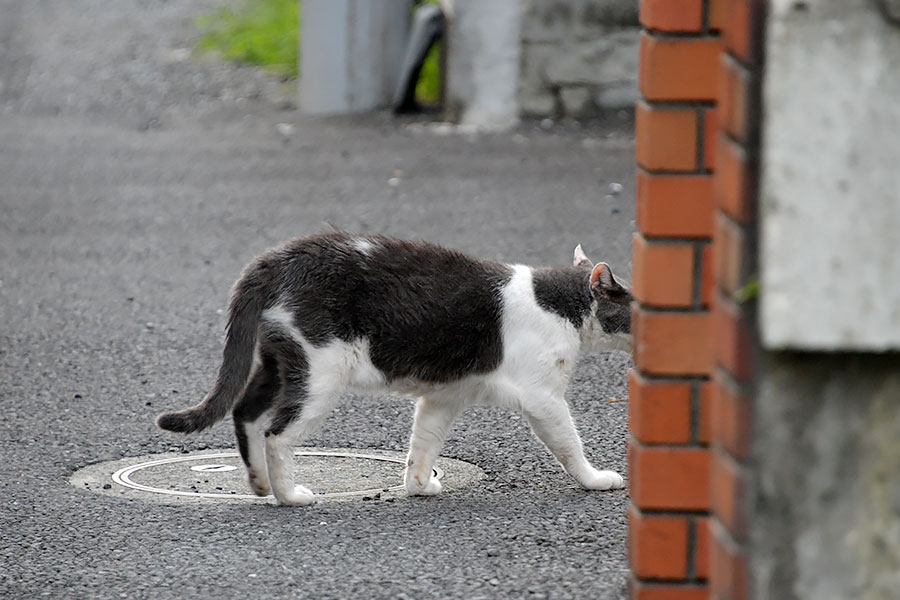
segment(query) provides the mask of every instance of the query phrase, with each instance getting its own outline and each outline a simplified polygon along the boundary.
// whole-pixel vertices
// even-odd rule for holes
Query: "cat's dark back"
[[[281,303],[290,313],[303,316],[294,323],[308,341],[319,347],[336,339],[346,342],[367,338],[373,363],[389,380],[410,377],[431,382],[448,381],[470,373],[486,372],[496,367],[502,356],[500,321],[502,307],[501,290],[511,276],[512,270],[504,264],[472,258],[464,254],[424,242],[413,242],[378,236],[359,236],[341,232],[331,232],[296,240],[264,254],[245,274],[243,286],[269,287],[265,309]]]

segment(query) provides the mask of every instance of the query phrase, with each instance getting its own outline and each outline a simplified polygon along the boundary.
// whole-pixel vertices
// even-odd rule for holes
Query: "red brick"
[[[754,176],[755,172],[755,160],[751,160],[745,149],[725,136],[720,134],[716,149],[716,173],[714,179],[714,189],[718,207],[742,225],[747,225],[751,223],[755,214],[754,206],[756,189]]]
[[[629,534],[629,556],[632,570],[639,578],[678,580],[687,577],[688,522],[686,517],[660,516],[644,514],[633,505],[628,508]]]
[[[698,579],[708,579],[710,574],[710,561],[711,543],[710,539],[711,535],[710,528],[711,518],[700,518],[696,520],[695,529],[695,574]]]
[[[650,171],[693,171],[697,169],[697,112],[693,109],[679,108],[651,105],[641,101],[636,104],[635,143],[635,156],[639,165]]]
[[[715,280],[727,297],[734,297],[737,291],[746,283],[749,276],[748,267],[751,260],[749,247],[743,228],[724,215],[720,213],[716,219],[716,229],[714,239],[715,256],[714,260]]]
[[[713,441],[738,459],[746,459],[749,455],[752,412],[751,398],[720,372],[717,372],[712,382],[712,400],[711,431]]]
[[[648,380],[641,376],[632,368],[629,372],[629,423],[632,434],[640,442],[647,444],[685,444],[691,442],[691,392],[689,383],[683,381],[673,382]]]
[[[702,249],[701,256],[701,265],[700,300],[701,304],[705,307],[711,306],[715,284],[714,272],[715,258],[714,246],[711,244],[705,244]]]
[[[728,0],[709,0],[709,28],[714,31],[721,31],[724,25],[726,14],[725,16]]]
[[[716,110],[718,128],[740,140],[734,133],[734,118],[743,111],[738,109],[737,105],[741,99],[735,97],[735,80],[737,76],[736,70],[740,68],[735,59],[725,51],[720,56],[719,77]]]
[[[640,23],[648,29],[669,32],[701,32],[703,25],[703,0],[641,0],[640,5]]]
[[[636,582],[632,585],[631,596],[632,600],[710,600],[709,589],[705,586],[691,585],[669,585],[657,583],[647,584],[640,582]]]
[[[746,469],[722,451],[717,451],[712,454],[709,487],[711,508],[716,518],[729,532],[736,539],[743,539],[747,534],[747,521],[746,508],[749,475],[746,473]]]
[[[713,362],[712,353],[712,344],[709,313],[651,312],[634,306],[632,312],[632,331],[634,342],[634,356],[637,367],[645,373],[659,375],[689,375],[708,376],[711,372]]]
[[[724,369],[737,381],[749,381],[753,375],[754,338],[749,320],[742,309],[731,300],[726,298],[721,294],[716,294],[713,310],[713,328],[715,355],[716,363]]]
[[[629,488],[631,497],[636,506],[642,509],[661,510],[708,510],[710,501],[709,484],[710,450],[703,448],[668,448],[643,445],[631,439],[628,445]]]
[[[703,101],[716,100],[719,56],[722,50],[722,41],[717,37],[657,37],[644,32],[641,37],[639,73],[639,88],[644,97],[649,100],[670,101]]]
[[[712,440],[714,408],[713,403],[713,387],[711,382],[707,381],[699,384],[699,407],[698,442],[701,444],[709,444]]]
[[[718,135],[718,121],[715,109],[712,108],[702,111],[704,123],[704,169],[708,171],[713,171],[715,167],[716,150]]]
[[[755,81],[749,72],[732,57],[723,52],[720,62],[720,72],[717,114],[718,126],[738,142],[745,143],[754,141],[758,130],[758,122],[757,101],[755,95]]]
[[[639,233],[634,233],[633,238],[633,255],[632,282],[634,295],[643,305],[675,307],[688,307],[692,305],[693,294],[694,251],[692,245],[684,243],[658,242],[649,241]]]
[[[713,178],[709,175],[655,175],[638,168],[636,191],[636,208],[637,226],[646,236],[683,237],[711,237],[713,230],[714,201],[713,192]]]
[[[724,24],[722,31],[726,46],[730,52],[746,63],[756,64],[761,60],[763,39],[762,30],[764,4],[763,0],[727,0],[724,10]]]
[[[725,530],[715,521],[711,528],[711,536],[712,550],[710,554],[710,587],[714,598],[718,600],[747,600],[749,596],[748,560],[745,552],[733,541]]]

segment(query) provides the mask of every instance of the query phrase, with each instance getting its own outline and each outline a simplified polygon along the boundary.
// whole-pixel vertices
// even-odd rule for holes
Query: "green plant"
[[[204,32],[197,46],[197,50],[219,52],[225,59],[261,66],[285,78],[296,77],[298,72],[298,50],[300,15],[300,0],[243,0],[242,6],[236,10],[225,6],[215,13],[198,18],[195,24]]]
[[[442,47],[442,42],[438,41],[428,52],[422,66],[416,86],[415,95],[417,102],[424,105],[432,105],[440,102],[442,93],[441,57]],[[439,0],[424,0],[428,4],[440,4]]]
[[[435,104],[441,100],[441,81],[440,62],[441,42],[437,42],[429,51],[424,61],[415,90],[416,100],[421,104]]]
[[[749,278],[748,282],[734,293],[734,297],[737,302],[742,304],[758,298],[760,291],[760,283],[758,278],[754,275]]]

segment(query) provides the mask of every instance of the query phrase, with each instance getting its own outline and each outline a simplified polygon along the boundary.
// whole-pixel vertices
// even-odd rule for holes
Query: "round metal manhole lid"
[[[247,484],[244,466],[236,451],[201,451],[188,453],[170,453],[131,458],[88,466],[74,473],[69,481],[78,488],[118,497],[168,503],[188,502],[275,502],[272,496],[260,497],[251,493]],[[362,499],[390,499],[407,494],[402,482],[406,459],[405,454],[373,450],[318,449],[295,449],[295,480],[314,491],[319,501]],[[434,473],[441,481],[445,491],[458,489],[482,478],[484,472],[469,463],[441,457],[436,463]]]

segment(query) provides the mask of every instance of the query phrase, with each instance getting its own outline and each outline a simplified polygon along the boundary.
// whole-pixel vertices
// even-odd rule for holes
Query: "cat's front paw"
[[[408,472],[405,478],[405,486],[409,495],[425,495],[427,496],[440,494],[442,486],[439,480],[433,476],[428,476],[427,480],[422,481],[425,477],[418,475],[414,475]]]
[[[614,471],[608,470],[600,471],[595,469],[590,475],[580,482],[584,488],[594,490],[607,490],[624,488],[625,484],[623,477]]]
[[[286,506],[307,506],[315,503],[315,496],[309,489],[298,484],[294,489],[283,495],[276,494],[276,497],[278,504]]]

